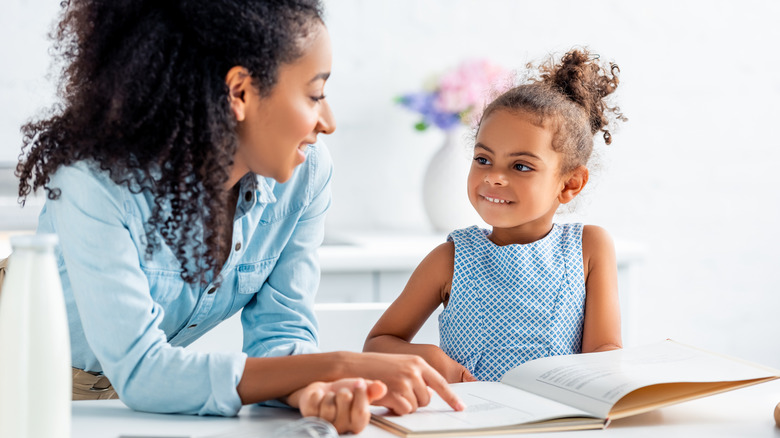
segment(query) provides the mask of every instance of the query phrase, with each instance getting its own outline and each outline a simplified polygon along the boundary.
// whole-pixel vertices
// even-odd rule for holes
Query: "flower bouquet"
[[[466,188],[466,176],[472,160],[461,145],[455,129],[460,126],[473,127],[477,124],[487,102],[494,96],[508,89],[513,84],[511,72],[484,59],[464,61],[456,68],[429,80],[423,91],[402,95],[395,100],[403,106],[419,113],[423,117],[414,127],[421,132],[432,126],[438,127],[445,135],[443,144],[433,155],[426,169],[422,186],[423,203],[429,220],[434,229],[439,232],[448,232],[454,229],[477,223],[480,219],[461,190]]]
[[[478,121],[482,111],[492,92],[497,93],[503,92],[511,86],[511,75],[509,71],[485,59],[477,59],[463,62],[458,67],[439,76],[430,81],[423,91],[403,95],[395,99],[398,103],[421,114],[422,118],[415,126],[416,130],[423,131],[430,126],[435,126],[447,132],[459,124],[474,126]]]

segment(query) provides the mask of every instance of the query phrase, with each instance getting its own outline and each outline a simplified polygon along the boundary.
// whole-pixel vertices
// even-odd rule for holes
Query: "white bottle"
[[[54,255],[54,248],[58,241],[56,235],[12,236],[11,243],[13,251],[10,257],[5,280],[0,293],[0,438],[28,438],[71,437],[71,403],[72,381],[69,331],[66,311],[60,278]]]

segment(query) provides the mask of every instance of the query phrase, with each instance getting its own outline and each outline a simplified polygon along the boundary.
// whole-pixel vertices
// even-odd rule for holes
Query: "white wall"
[[[5,0],[0,7],[0,92],[0,164],[16,163],[21,145],[20,126],[35,114],[37,110],[52,103],[56,85],[46,77],[51,70],[48,52],[50,45],[47,35],[59,10],[59,1],[47,0]]]
[[[668,0],[649,2],[599,1],[326,0],[327,20],[334,46],[334,70],[326,90],[340,126],[328,140],[337,167],[334,182],[334,205],[328,220],[330,229],[427,230],[420,190],[424,167],[444,136],[434,130],[423,134],[412,131],[416,116],[391,103],[399,93],[417,89],[425,78],[468,57],[486,56],[513,69],[549,53],[563,53],[573,45],[585,45],[622,67],[618,99],[629,120],[614,136],[613,146],[602,148],[600,169],[573,218],[606,227],[618,238],[645,243],[647,255],[639,277],[640,341],[650,341],[667,337],[780,367],[780,280],[776,273],[780,268],[780,197],[773,189],[775,163],[780,162],[780,143],[772,128],[780,117],[780,58],[776,44],[780,41],[780,3],[772,1],[716,1]],[[43,80],[48,63],[44,36],[58,2],[12,0],[4,3],[0,21],[0,137],[0,160],[15,160],[20,142],[18,125],[50,96],[53,88]]]

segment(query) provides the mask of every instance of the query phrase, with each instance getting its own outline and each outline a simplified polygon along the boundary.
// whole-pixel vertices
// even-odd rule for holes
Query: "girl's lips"
[[[482,198],[489,202],[496,204],[510,204],[513,202],[496,197],[493,197],[485,195],[481,195]]]

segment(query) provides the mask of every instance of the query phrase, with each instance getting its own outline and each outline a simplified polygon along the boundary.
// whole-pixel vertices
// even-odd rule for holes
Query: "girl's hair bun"
[[[599,63],[599,55],[590,53],[587,49],[573,49],[564,55],[558,63],[554,63],[552,59],[538,67],[539,71],[539,82],[547,85],[583,108],[587,114],[592,135],[602,130],[606,144],[611,144],[611,135],[607,127],[611,124],[607,113],[612,113],[615,118],[622,121],[627,120],[620,111],[619,107],[607,105],[607,97],[615,91],[619,83],[618,75],[620,70],[616,64],[610,63],[607,67]]]

